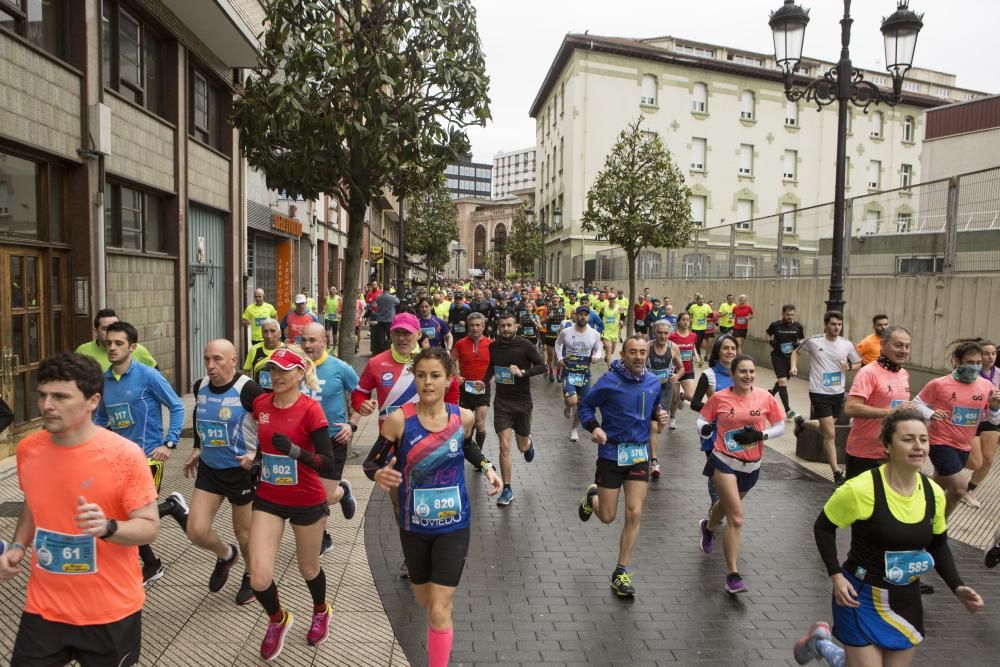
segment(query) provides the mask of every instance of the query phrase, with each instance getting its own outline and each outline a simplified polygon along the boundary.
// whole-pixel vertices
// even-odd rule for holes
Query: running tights
[[[846,667],[846,653],[844,649],[835,644],[832,640],[826,639],[817,639],[815,643],[816,651],[819,654],[821,663],[833,667]]]

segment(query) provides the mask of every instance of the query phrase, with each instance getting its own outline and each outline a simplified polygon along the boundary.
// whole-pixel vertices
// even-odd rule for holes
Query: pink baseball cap
[[[306,371],[306,363],[304,359],[293,351],[287,348],[280,348],[274,351],[266,363],[272,364],[286,371],[296,367]]]
[[[420,331],[420,324],[418,319],[415,315],[408,313],[400,313],[395,316],[390,327],[390,331],[400,329],[404,330],[410,333],[416,333]]]

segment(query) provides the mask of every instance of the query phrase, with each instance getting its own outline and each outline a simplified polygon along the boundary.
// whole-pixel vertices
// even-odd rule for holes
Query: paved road
[[[568,442],[558,386],[536,377],[534,427],[537,458],[528,466],[515,454],[514,504],[502,509],[488,501],[475,473],[469,472],[473,511],[472,543],[463,579],[455,600],[454,664],[597,664],[772,665],[791,664],[791,644],[813,620],[830,618],[829,585],[813,542],[811,526],[833,486],[772,450],[767,452],[759,484],[748,497],[740,570],[751,591],[736,599],[723,592],[724,568],[720,542],[713,556],[699,552],[697,523],[707,508],[707,496],[691,411],[684,413],[660,458],[665,475],[651,485],[633,565],[637,597],[631,604],[620,601],[608,590],[609,576],[615,564],[621,523],[579,522],[575,506],[594,473],[595,445],[582,440],[576,444]],[[1000,572],[983,568],[981,552],[954,544],[959,567],[968,582],[987,599],[987,611],[970,617],[935,575],[930,578],[939,593],[925,598],[927,641],[918,649],[916,664],[927,665],[956,660],[963,665],[995,665],[1000,647]],[[366,513],[366,546],[375,582],[399,642],[412,664],[425,664],[425,615],[415,604],[407,583],[396,576],[401,552],[388,496],[375,489]],[[496,437],[488,437],[485,453],[496,459]],[[848,534],[840,540],[841,555],[847,554]]]

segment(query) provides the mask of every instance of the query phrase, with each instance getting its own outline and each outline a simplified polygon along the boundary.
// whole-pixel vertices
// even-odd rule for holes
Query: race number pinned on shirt
[[[523,335],[526,336],[534,336],[535,334],[535,328],[530,326],[525,326],[523,329]]]
[[[289,457],[280,455],[263,453],[262,456],[261,477],[261,481],[276,486],[292,486],[297,484],[297,461]]]
[[[208,447],[224,447],[229,444],[228,429],[228,424],[224,422],[219,421],[197,420],[197,429],[202,445]]]
[[[905,585],[916,581],[921,575],[929,573],[935,564],[932,556],[924,550],[911,550],[909,551],[886,551],[884,556],[885,572],[885,580],[895,585]]]
[[[756,447],[760,443],[756,442],[744,445],[736,441],[734,436],[738,433],[742,432],[745,429],[741,428],[733,429],[724,433],[723,436],[727,451],[732,452],[737,452],[742,451]]]
[[[671,375],[671,368],[661,368],[659,369],[652,369],[653,374],[659,379],[662,384],[668,381]]]
[[[822,373],[822,382],[824,387],[835,388],[841,387],[843,384],[843,373],[839,371],[834,372],[826,372]]]
[[[960,426],[977,426],[980,421],[981,412],[979,408],[955,406],[952,410],[952,424]]]
[[[428,522],[438,522],[453,518],[459,515],[461,511],[461,500],[460,491],[458,486],[423,489],[413,489],[413,513],[417,520]]]
[[[126,429],[134,425],[134,421],[132,416],[130,404],[126,403],[108,405],[106,408],[108,415],[110,425],[114,430],[122,429]]]
[[[96,553],[96,539],[93,535],[65,534],[36,527],[34,545],[37,567],[53,574],[92,574],[97,572]]]
[[[746,317],[736,317],[735,320],[736,324],[741,325],[746,325],[748,321]]]
[[[580,387],[584,386],[587,382],[587,378],[585,374],[581,373],[568,373],[567,380],[571,385],[576,387]]]
[[[426,337],[431,338],[436,337],[437,333],[437,329],[431,325],[426,327],[421,327],[421,331]]]
[[[680,357],[682,361],[688,361],[692,360],[693,356],[693,350],[689,350],[682,349],[680,352]]]
[[[780,344],[780,350],[782,354],[790,354],[794,349],[794,342],[784,342]]]
[[[485,386],[480,384],[478,381],[466,380],[464,384],[465,392],[472,395],[481,395],[485,394]]]
[[[263,317],[255,317],[254,319],[255,327],[259,328],[261,327],[263,323],[267,318]]]
[[[624,467],[646,462],[648,459],[648,451],[646,443],[620,443],[617,445],[618,453],[618,466]]]
[[[617,317],[615,316],[606,316],[604,319],[605,324],[607,324],[614,325],[617,321]]]
[[[514,376],[509,367],[504,367],[498,366],[494,368],[496,380],[498,384],[512,385],[515,384]]]
[[[895,399],[890,401],[889,409],[894,409],[906,402],[904,399]]]
[[[698,317],[695,321],[695,325],[701,327],[705,327],[707,323],[707,321],[705,317]]]
[[[271,389],[271,376],[270,371],[260,371],[258,383],[261,388],[266,389]]]
[[[455,322],[453,329],[455,333],[465,333],[466,329],[466,324],[463,322]]]

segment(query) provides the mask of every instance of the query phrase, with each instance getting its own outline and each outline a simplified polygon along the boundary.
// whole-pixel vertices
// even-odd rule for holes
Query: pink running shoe
[[[332,614],[332,608],[327,603],[325,610],[321,612],[314,613],[312,617],[312,621],[310,629],[307,635],[307,643],[312,646],[318,645],[326,640],[329,635],[329,627]]]
[[[282,651],[285,638],[293,623],[293,616],[290,612],[285,611],[283,619],[279,622],[275,622],[269,623],[264,639],[261,645],[260,652],[261,657],[267,661],[272,661],[276,659]]]

